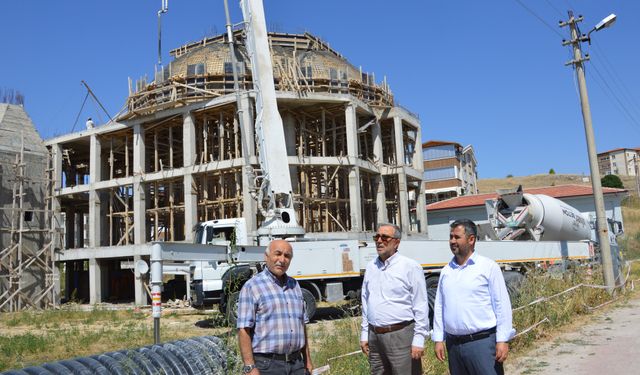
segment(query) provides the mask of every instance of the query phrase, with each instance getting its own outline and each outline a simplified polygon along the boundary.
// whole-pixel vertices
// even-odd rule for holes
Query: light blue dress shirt
[[[369,263],[366,268],[362,290],[362,320],[361,341],[368,341],[369,324],[380,327],[415,320],[414,335],[412,341],[412,346],[423,347],[425,338],[428,334],[428,306],[425,279],[422,267],[415,261],[396,252],[384,262],[377,258]]]
[[[512,326],[512,313],[510,300],[502,273],[499,267],[493,260],[479,255],[474,252],[464,265],[460,266],[455,261],[455,257],[441,271],[434,309],[434,326],[432,336],[432,341],[444,341],[444,334],[459,335],[471,334],[496,327],[496,342],[508,342],[516,333]]]

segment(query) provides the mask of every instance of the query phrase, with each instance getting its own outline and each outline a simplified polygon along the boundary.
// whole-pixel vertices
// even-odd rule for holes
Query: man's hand
[[[445,358],[445,347],[444,342],[440,341],[442,342],[435,342],[434,349],[435,355],[437,359],[441,362],[444,362]]]
[[[369,355],[369,346],[368,341],[361,341],[360,344],[361,349],[364,354],[368,357]]]
[[[505,342],[497,342],[496,345],[496,358],[495,356],[496,361],[501,363],[503,362],[507,359],[509,350],[509,344]]]
[[[417,360],[418,360],[422,357],[424,352],[424,348],[422,347],[411,346],[411,355],[412,359]]]
[[[260,375],[260,371],[256,368],[252,369],[252,371],[247,374],[251,375]]]
[[[305,366],[305,368],[308,374],[311,374],[313,371],[313,365],[310,358],[307,358]]]

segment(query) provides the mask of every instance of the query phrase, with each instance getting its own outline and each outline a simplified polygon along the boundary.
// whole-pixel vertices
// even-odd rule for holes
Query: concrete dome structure
[[[348,61],[326,43],[309,33],[299,34],[269,33],[274,70],[274,78],[277,91],[291,91],[300,93],[321,92],[349,94],[368,104],[379,106],[393,106],[393,97],[386,83],[376,84],[374,76],[363,72]],[[232,93],[233,81],[230,51],[224,35],[218,36],[187,44],[171,51],[174,60],[155,75],[155,80],[148,84],[143,80],[138,82],[135,89],[131,87],[131,94],[128,101],[129,114],[123,118],[146,113],[158,107],[170,107],[172,102],[178,106],[190,102]],[[242,32],[236,32],[237,43],[236,50],[240,88],[247,90],[252,89],[250,60],[244,45],[244,36]],[[181,85],[187,85],[198,89],[194,90]]]

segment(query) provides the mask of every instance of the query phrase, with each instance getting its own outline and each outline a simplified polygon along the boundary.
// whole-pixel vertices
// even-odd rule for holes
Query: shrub
[[[623,183],[619,177],[615,175],[610,174],[605,176],[601,179],[601,183],[603,187],[617,188],[624,189]]]

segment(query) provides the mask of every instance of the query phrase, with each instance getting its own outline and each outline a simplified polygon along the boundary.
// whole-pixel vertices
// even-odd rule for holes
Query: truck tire
[[[430,327],[433,327],[434,308],[437,289],[438,285],[439,277],[434,276],[426,279],[427,298],[428,300],[429,313],[428,315]]]
[[[232,292],[228,297],[224,314],[228,325],[231,327],[235,327],[237,322],[238,313],[237,308],[238,308],[239,292]]]
[[[512,306],[514,305],[520,293],[520,288],[524,280],[524,275],[519,272],[513,271],[504,271],[503,275],[505,282],[510,298]]]
[[[305,307],[306,315],[308,320],[311,321],[311,320],[315,314],[317,305],[316,306],[316,301],[314,296],[313,293],[306,289],[302,288],[301,289]]]

